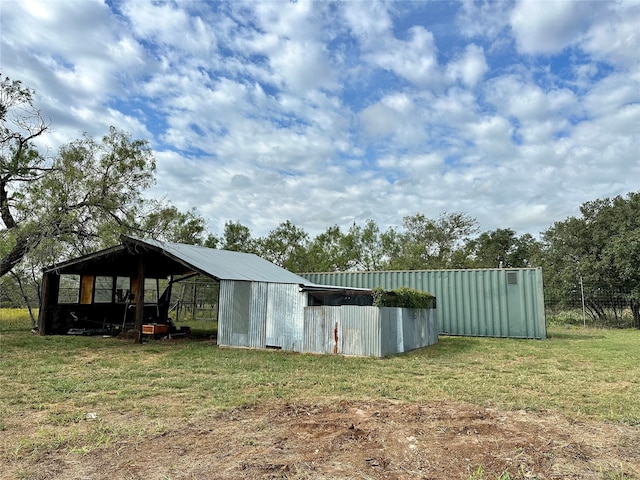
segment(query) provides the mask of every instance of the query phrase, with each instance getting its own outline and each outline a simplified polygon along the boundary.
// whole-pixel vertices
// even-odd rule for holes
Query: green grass
[[[412,402],[459,401],[500,408],[559,412],[573,419],[592,419],[640,424],[640,331],[550,327],[547,341],[459,337],[441,337],[437,345],[385,359],[321,356],[272,351],[218,348],[209,341],[152,341],[141,345],[112,338],[31,335],[28,316],[23,312],[0,310],[0,431],[16,428],[15,419],[28,418],[38,434],[25,435],[25,440],[16,447],[15,456],[36,455],[54,445],[75,452],[85,452],[123,436],[134,436],[163,431],[167,422],[192,422],[214,411],[272,401],[288,401],[318,403],[343,399],[356,400],[389,399]],[[95,421],[85,421],[88,414],[95,414]],[[104,421],[122,417],[128,421]]]
[[[80,409],[95,405],[109,405],[114,410],[135,411],[142,400],[153,410],[165,402],[182,401],[184,415],[278,399],[313,401],[324,398],[374,399],[382,398],[416,402],[439,400],[457,400],[514,409],[557,410],[570,416],[640,423],[640,365],[639,332],[635,330],[612,330],[552,327],[549,339],[542,341],[460,337],[441,337],[437,345],[395,357],[383,359],[307,355],[281,352],[218,348],[205,341],[151,342],[139,345],[111,338],[60,336],[35,336],[30,334],[27,318],[20,328],[16,312],[0,311],[0,358],[3,372],[12,372],[1,377],[0,405],[43,409],[62,404]]]

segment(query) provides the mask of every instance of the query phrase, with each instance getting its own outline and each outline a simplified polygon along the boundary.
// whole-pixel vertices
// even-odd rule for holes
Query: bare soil
[[[505,411],[468,404],[437,403],[419,405],[384,401],[366,402],[341,402],[333,404],[271,404],[217,413],[194,423],[171,426],[156,435],[122,439],[83,454],[62,449],[15,460],[0,468],[0,478],[11,478],[76,480],[111,479],[147,480],[190,479],[471,479],[496,479],[507,472],[510,478],[567,479],[640,479],[640,427],[602,422],[576,422],[555,414],[521,411]],[[3,442],[3,462],[11,446]]]

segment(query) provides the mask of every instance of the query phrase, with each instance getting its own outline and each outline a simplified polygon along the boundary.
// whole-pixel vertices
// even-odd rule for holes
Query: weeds
[[[619,421],[640,425],[640,354],[637,331],[550,327],[548,341],[458,337],[441,337],[437,345],[387,359],[357,358],[218,348],[210,341],[149,342],[139,345],[113,339],[63,336],[42,337],[31,335],[28,315],[21,319],[17,312],[0,310],[0,368],[9,374],[0,376],[0,432],[16,436],[15,418],[29,418],[11,452],[0,453],[15,458],[33,458],[56,449],[79,455],[127,440],[164,434],[166,424],[193,422],[215,411],[273,401],[317,402],[327,397],[330,401],[388,399],[412,402],[459,401],[500,408],[559,412],[576,419]],[[503,472],[499,480],[531,478],[519,472]],[[480,466],[468,477],[477,480],[488,478]],[[612,480],[628,480],[622,472],[602,473]]]

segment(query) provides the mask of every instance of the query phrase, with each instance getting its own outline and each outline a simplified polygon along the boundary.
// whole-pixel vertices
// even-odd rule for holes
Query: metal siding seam
[[[232,318],[230,314],[230,306],[232,302],[233,291],[232,293],[233,283],[222,279],[220,282],[218,328],[218,344],[223,345],[231,345],[231,336],[232,326],[231,324]]]
[[[388,309],[383,308],[379,308],[380,322],[380,356],[386,356],[393,353],[397,342],[397,332],[391,320]]]
[[[303,351],[311,353],[332,353],[328,347],[329,343],[329,327],[330,319],[328,317],[330,310],[326,307],[317,306],[319,307],[305,307],[305,338]]]
[[[523,288],[520,289],[521,293],[521,300],[523,307],[523,313],[525,321],[525,338],[532,338],[535,333],[531,331],[534,326],[533,320],[534,318],[533,305],[530,286],[531,282],[530,276],[523,273],[522,271],[522,277]]]
[[[536,271],[536,290],[538,293],[536,297],[537,303],[537,324],[540,329],[539,334],[540,338],[547,338],[546,323],[546,314],[544,306],[544,297],[543,278],[542,269],[538,268]]]
[[[463,293],[463,300],[462,304],[464,317],[468,319],[471,335],[479,335],[480,333],[479,320],[471,309],[475,306],[472,301],[471,287],[467,273],[468,272],[460,272],[461,282]]]
[[[249,347],[258,348],[264,348],[265,346],[266,310],[267,312],[267,284],[263,282],[251,282],[251,287],[248,300],[250,306],[249,319],[249,328],[248,339]]]
[[[493,336],[500,335],[502,319],[500,315],[498,298],[496,298],[496,290],[498,287],[498,276],[495,271],[489,271],[484,276],[486,282],[485,285],[486,287],[484,295],[485,297],[489,297],[487,303],[486,317],[491,319],[491,326],[490,335]]]
[[[454,318],[456,334],[468,334],[467,323],[465,318],[461,313],[461,304],[464,300],[459,293],[461,289],[460,286],[460,276],[458,271],[452,271],[450,275],[453,279],[453,286],[448,293],[450,297],[451,302],[454,307],[454,313],[453,318]]]
[[[486,299],[485,290],[486,277],[483,275],[476,279],[476,285],[475,285],[477,304],[478,314],[483,318],[484,326],[484,335],[488,335],[490,331],[493,331],[493,320],[492,316],[488,314],[487,307],[487,303]]]
[[[502,273],[497,280],[499,288],[495,291],[499,293],[499,299],[500,311],[502,320],[501,327],[503,328],[502,335],[506,337],[510,336],[510,328],[509,315],[507,291],[506,271]]]
[[[492,286],[494,309],[495,315],[498,320],[497,329],[494,329],[493,335],[500,337],[508,337],[508,311],[504,307],[506,304],[506,282],[502,282],[506,275],[502,270],[492,272]]]

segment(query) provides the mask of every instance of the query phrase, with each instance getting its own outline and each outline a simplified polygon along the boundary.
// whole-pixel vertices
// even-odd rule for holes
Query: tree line
[[[202,244],[210,247],[254,253],[292,272],[318,272],[471,268],[526,267],[535,266],[539,255],[539,243],[529,234],[518,236],[512,229],[500,229],[475,235],[478,231],[478,223],[476,219],[462,213],[444,213],[432,219],[421,213],[403,217],[401,228],[390,227],[383,231],[374,220],[370,219],[363,225],[354,224],[344,232],[337,224],[312,238],[306,231],[287,220],[262,237],[253,237],[249,228],[238,222],[226,222],[221,236],[209,235]]]
[[[155,181],[155,159],[147,141],[134,138],[112,126],[100,140],[85,135],[61,147],[54,156],[45,156],[35,146],[35,141],[49,130],[49,125],[34,103],[34,92],[20,82],[0,75],[0,289],[5,304],[37,305],[41,267],[115,245],[123,234],[253,253],[295,273],[331,271],[543,267],[545,288],[568,294],[587,284],[586,302],[593,316],[606,315],[610,305],[596,299],[598,291],[618,291],[615,302],[631,310],[636,327],[640,328],[640,214],[640,192],[587,202],[580,207],[581,215],[557,222],[541,233],[538,239],[529,234],[518,235],[508,227],[480,233],[478,221],[462,212],[444,212],[433,218],[421,213],[405,216],[400,227],[381,228],[371,218],[362,225],[354,224],[345,230],[335,224],[313,238],[302,228],[286,220],[263,237],[254,237],[249,228],[238,221],[227,221],[220,235],[208,232],[205,220],[193,210],[183,212],[166,201],[143,199],[143,194]]]

